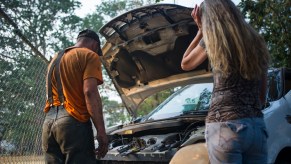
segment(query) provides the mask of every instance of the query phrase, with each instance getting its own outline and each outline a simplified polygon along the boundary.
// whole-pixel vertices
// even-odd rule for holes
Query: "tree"
[[[102,95],[102,100],[104,112],[105,118],[107,125],[107,127],[113,126],[115,125],[122,124],[129,121],[130,120],[129,115],[126,110],[124,106],[120,103],[117,103],[119,102],[113,100],[109,100],[109,98],[107,97],[103,97]]]
[[[245,17],[254,28],[261,33],[265,40],[269,48],[272,59],[272,66],[276,67],[280,67],[284,66],[287,67],[291,67],[291,34],[289,31],[291,26],[290,16],[291,14],[291,0],[261,0],[257,1],[249,0],[242,0],[239,4],[240,9],[241,8],[242,12]]]
[[[149,113],[165,100],[167,98],[172,94],[174,93],[174,89],[169,89],[157,93],[149,97],[143,102],[142,103],[139,107],[137,111],[137,116],[144,116]]]
[[[197,105],[196,110],[208,110],[210,102],[212,92],[207,89],[209,88],[205,88],[200,94]]]
[[[71,45],[71,37],[72,30],[79,30],[80,21],[81,19],[73,14],[74,10],[80,3],[74,0],[68,0],[60,1],[48,0],[44,1],[28,0],[16,1],[4,0],[0,2],[0,7],[18,27],[13,26],[4,19],[0,19],[0,73],[0,91],[1,95],[0,100],[0,143],[6,142],[16,147],[16,152],[8,152],[11,153],[24,154],[41,153],[40,138],[41,126],[44,116],[43,109],[45,101],[45,79],[47,62],[37,56],[35,56],[29,47],[16,35],[15,31],[21,32],[25,36],[28,41],[44,54],[50,55],[61,48]],[[5,148],[0,147],[0,154],[5,154]]]
[[[1,2],[1,7],[10,17],[15,23],[19,25],[19,28],[24,34],[32,43],[36,47],[45,55],[50,55],[61,48],[71,45],[73,36],[75,30],[79,31],[79,28],[77,28],[80,24],[81,20],[82,19],[73,14],[75,9],[80,6],[80,2],[73,0],[65,0],[61,1],[49,0],[41,0],[39,1],[33,0],[13,1],[5,0]]]

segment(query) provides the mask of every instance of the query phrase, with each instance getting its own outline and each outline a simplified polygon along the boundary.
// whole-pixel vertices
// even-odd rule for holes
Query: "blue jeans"
[[[222,122],[206,123],[205,135],[209,156],[211,164],[248,164],[246,163],[255,164],[267,164],[267,138],[268,136],[263,118],[245,118],[243,119],[233,120]]]
[[[42,138],[42,148],[44,152],[45,159],[45,163],[52,164],[96,164],[95,149],[94,142],[92,125],[90,121],[83,123],[78,121],[67,113],[63,106],[57,107],[52,107],[46,115],[45,120],[43,125]]]

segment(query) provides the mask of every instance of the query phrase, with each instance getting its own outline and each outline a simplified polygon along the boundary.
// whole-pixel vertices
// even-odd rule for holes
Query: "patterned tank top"
[[[261,110],[261,105],[259,99],[259,89],[260,84],[259,80],[247,80],[237,74],[231,74],[227,77],[223,77],[218,73],[214,73],[214,86],[213,90],[211,103],[210,107],[206,121],[207,123],[214,122],[222,122],[226,121],[250,117],[263,117],[263,114]]]

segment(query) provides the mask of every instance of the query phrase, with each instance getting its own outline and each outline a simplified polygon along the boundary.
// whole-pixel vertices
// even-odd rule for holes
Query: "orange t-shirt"
[[[96,78],[99,85],[103,83],[101,64],[99,57],[96,53],[86,48],[79,48],[75,47],[75,48],[68,50],[64,55],[61,60],[60,65],[60,71],[61,79],[63,87],[63,92],[65,99],[64,106],[68,113],[79,121],[81,122],[85,122],[89,120],[90,116],[87,110],[86,105],[85,98],[83,90],[83,81],[88,78]],[[56,80],[53,72],[52,79],[53,105],[57,106],[61,105],[60,100],[59,102],[57,91]],[[47,99],[45,107],[44,112],[48,112],[50,109],[50,105]],[[48,71],[49,69],[52,62],[48,65]],[[57,55],[55,55],[53,59],[54,60],[56,59]]]

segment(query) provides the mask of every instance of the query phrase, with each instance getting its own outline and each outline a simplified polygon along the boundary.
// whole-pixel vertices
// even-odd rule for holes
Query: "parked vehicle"
[[[196,34],[198,29],[190,14],[193,9],[172,4],[158,4],[135,9],[116,17],[101,28],[100,33],[107,39],[103,49],[102,62],[114,84],[133,121],[127,124],[115,126],[107,129],[107,133],[110,140],[109,151],[101,163],[170,163],[175,163],[175,159],[181,158],[179,154],[193,155],[192,163],[202,160],[207,161],[207,155],[204,136],[205,120],[210,101],[213,84],[212,74],[207,60],[197,68],[191,71],[183,71],[180,65],[183,54]],[[291,162],[289,156],[291,152],[291,91],[291,69],[282,68],[278,69],[270,69],[267,96],[268,102],[263,110],[269,136],[268,141],[269,163],[275,163]],[[185,86],[172,95],[146,116],[137,119],[136,112],[139,106],[147,97],[163,90],[179,86]],[[190,152],[195,148],[199,148],[198,154]]]

